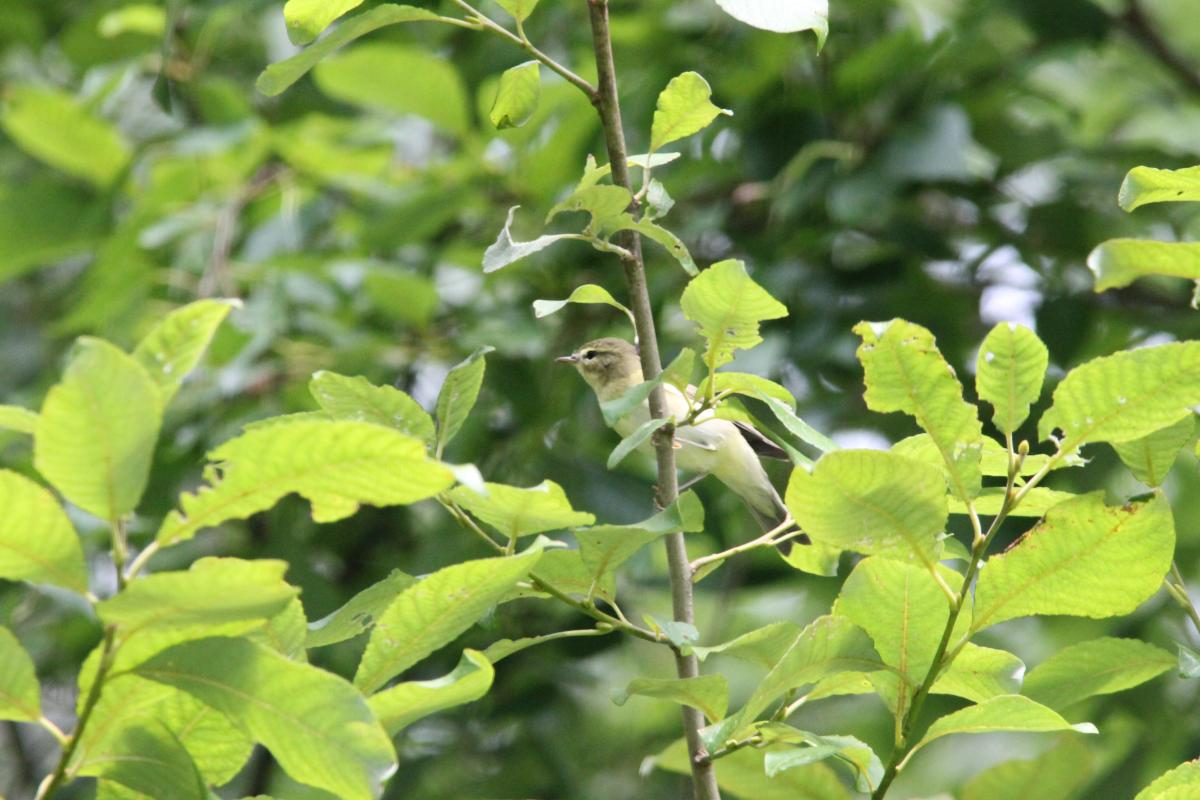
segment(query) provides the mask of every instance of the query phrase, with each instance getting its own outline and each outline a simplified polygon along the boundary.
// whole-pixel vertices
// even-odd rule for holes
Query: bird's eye
[[[583,358],[586,360],[593,360],[596,356],[596,350],[589,350],[584,353]]]

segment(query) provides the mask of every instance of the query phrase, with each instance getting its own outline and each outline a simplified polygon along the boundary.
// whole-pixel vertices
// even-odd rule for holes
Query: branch
[[[1129,0],[1125,12],[1114,18],[1126,31],[1129,35],[1160,62],[1165,68],[1176,76],[1191,92],[1200,94],[1200,73],[1195,66],[1173,49],[1148,18],[1139,0]]]
[[[899,722],[898,740],[878,786],[872,796],[872,800],[882,800],[909,752],[912,730],[925,700],[941,672],[950,665],[965,644],[966,639],[947,654],[950,640],[958,618],[969,597],[972,583],[977,574],[987,550],[1007,516],[1067,453],[1060,448],[1048,461],[1020,490],[1016,490],[1016,480],[1028,450],[1028,443],[1023,441],[1015,452],[1009,436],[1009,465],[1005,497],[1002,505],[983,536],[974,541],[970,559],[957,600],[952,606],[939,643],[926,676],[914,695],[907,711]]]
[[[598,79],[597,91],[591,98],[601,118],[613,183],[633,192],[628,169],[628,153],[624,138],[609,24],[608,0],[587,0]],[[622,245],[633,257],[622,259],[638,340],[644,378],[652,381],[660,375],[662,368],[639,236],[635,231],[624,231]],[[694,797],[698,800],[719,800],[720,795],[713,766],[700,736],[704,721],[700,711],[684,705],[682,714],[692,773]],[[675,620],[692,624],[694,620],[692,588],[683,533],[668,534],[665,540]],[[678,482],[673,445],[673,424],[666,424],[656,432],[654,438],[658,475],[657,492],[659,505],[665,509],[678,497]],[[676,673],[682,679],[700,676],[697,657],[675,651]],[[649,411],[653,418],[669,418],[665,394],[660,382],[649,396]],[[636,219],[639,213],[636,199],[630,208]]]
[[[62,784],[66,777],[66,770],[82,736],[84,730],[100,697],[102,688],[113,661],[115,653],[115,627],[111,626],[105,628],[99,665],[81,709],[75,728],[69,737],[52,772],[41,785],[36,796],[36,800],[48,800]]]

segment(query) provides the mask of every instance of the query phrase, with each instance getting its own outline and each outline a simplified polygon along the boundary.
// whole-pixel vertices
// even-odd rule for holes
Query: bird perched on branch
[[[764,531],[774,530],[789,518],[788,511],[759,460],[760,456],[787,460],[787,453],[750,425],[718,418],[711,408],[698,415],[692,424],[676,427],[674,434],[677,467],[701,477],[712,474],[743,499]],[[556,361],[574,365],[602,403],[617,399],[644,380],[638,350],[630,342],[617,338],[602,338],[587,343],[570,355],[561,357]],[[678,423],[684,421],[689,414],[697,388],[689,386],[687,396],[673,385],[663,383],[669,412]],[[624,438],[650,419],[648,404],[644,402],[617,420],[613,427]],[[641,449],[650,449],[649,442]]]

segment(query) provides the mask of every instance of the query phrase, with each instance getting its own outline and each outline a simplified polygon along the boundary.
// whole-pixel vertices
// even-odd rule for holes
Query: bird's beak
[[[554,360],[558,363],[573,364],[579,362],[579,356],[575,354],[570,354],[572,355],[558,357]]]

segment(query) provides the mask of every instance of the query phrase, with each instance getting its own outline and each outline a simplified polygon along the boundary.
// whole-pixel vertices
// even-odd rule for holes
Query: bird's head
[[[591,341],[583,345],[570,355],[557,358],[556,362],[572,364],[601,398],[618,396],[643,380],[639,355],[635,346],[629,342],[618,338],[609,337]]]

